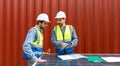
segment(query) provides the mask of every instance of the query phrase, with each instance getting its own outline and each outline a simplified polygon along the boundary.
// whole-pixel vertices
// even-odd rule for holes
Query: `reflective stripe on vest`
[[[42,52],[36,51],[32,53],[36,54],[40,54],[38,55],[42,54]]]
[[[69,25],[66,25],[65,31],[63,35],[61,29],[59,25],[58,24],[55,28],[55,30],[57,41],[58,41],[71,40],[71,30]]]
[[[37,35],[37,40],[35,40],[32,44],[33,46],[38,47],[42,47],[43,45],[43,34],[37,29],[39,28],[34,27],[35,31],[36,29]]]

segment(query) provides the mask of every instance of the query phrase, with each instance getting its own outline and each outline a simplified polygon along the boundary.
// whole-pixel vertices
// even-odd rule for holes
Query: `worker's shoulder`
[[[71,32],[75,31],[74,27],[72,25],[68,25],[70,28]]]
[[[58,25],[57,25],[53,27],[53,30],[56,30]]]
[[[28,32],[32,32],[36,33],[36,31],[34,27],[33,27],[29,29]]]
[[[65,25],[67,26],[74,27],[71,25]]]
[[[73,31],[74,29],[75,28],[71,25],[66,25],[69,26]]]

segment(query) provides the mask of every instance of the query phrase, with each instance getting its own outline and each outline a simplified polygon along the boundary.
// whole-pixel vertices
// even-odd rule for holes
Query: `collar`
[[[43,32],[43,30],[37,25],[34,26],[41,32]]]

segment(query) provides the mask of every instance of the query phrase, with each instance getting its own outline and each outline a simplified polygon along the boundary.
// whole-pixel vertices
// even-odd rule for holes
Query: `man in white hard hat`
[[[66,18],[66,16],[64,12],[63,11],[59,11],[56,16],[55,18],[56,18],[58,25],[54,27],[53,31],[52,29],[52,34],[51,39],[52,43],[55,47],[56,49],[56,53],[60,55],[62,54],[66,54],[73,53],[75,45],[76,47],[78,42],[78,41],[76,33],[74,27],[71,25],[67,25],[65,24]]]
[[[23,52],[24,50],[23,58],[27,60],[28,64],[28,66],[32,66],[34,62],[46,62],[46,60],[40,59],[39,60],[39,56],[40,58],[43,52],[43,34],[42,33],[44,28],[46,28],[49,22],[50,22],[47,14],[43,13],[42,13],[40,14],[39,14],[36,20],[37,22],[37,24],[32,28],[28,31],[26,38],[23,45]]]

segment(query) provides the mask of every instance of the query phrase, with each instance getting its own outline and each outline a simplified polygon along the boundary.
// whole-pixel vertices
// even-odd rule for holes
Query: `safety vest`
[[[73,27],[70,25],[66,25],[66,27],[64,33],[62,33],[62,31],[59,25],[57,25],[54,29],[56,36],[57,41],[62,41],[66,43],[70,44],[72,39],[72,35]],[[61,49],[56,48],[57,55],[58,54],[71,53],[74,51],[74,47],[70,47],[72,48],[66,48],[66,49],[61,51]]]
[[[57,42],[58,41],[62,41],[71,40],[71,32],[72,34],[71,30],[71,26],[70,25],[66,25],[65,31],[64,34],[63,34],[61,29],[59,25],[58,25],[54,28],[56,35]]]
[[[36,40],[31,44],[35,47],[43,47],[43,34],[37,29],[39,28],[34,27],[35,31],[36,29],[37,35],[37,40]]]

